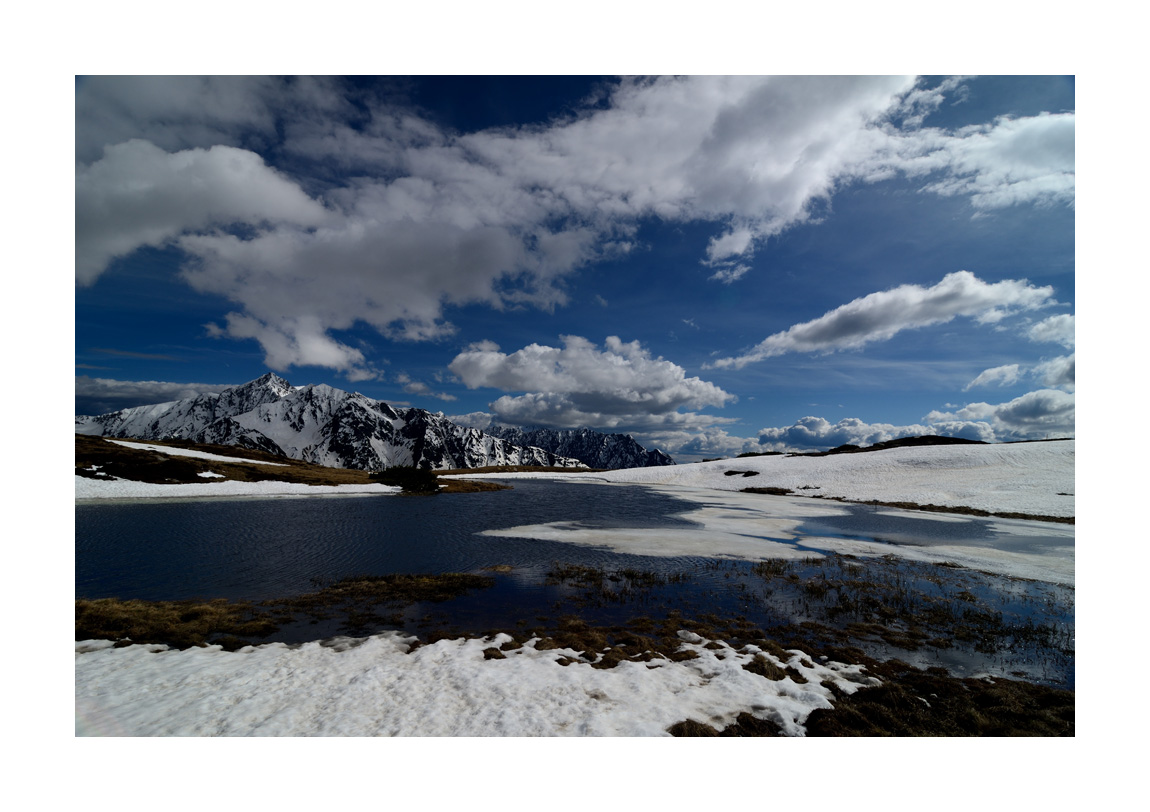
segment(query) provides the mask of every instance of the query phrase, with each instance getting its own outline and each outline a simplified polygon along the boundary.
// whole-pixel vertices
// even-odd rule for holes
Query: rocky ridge
[[[270,372],[257,379],[217,394],[206,394],[167,403],[130,408],[98,416],[76,416],[75,429],[77,434],[154,440],[177,439],[250,448],[326,466],[371,470],[407,465],[430,470],[518,465],[578,468],[586,466],[577,459],[535,447],[525,446],[451,422],[445,416],[414,408],[397,408],[357,393],[350,393],[325,385],[294,386]]]

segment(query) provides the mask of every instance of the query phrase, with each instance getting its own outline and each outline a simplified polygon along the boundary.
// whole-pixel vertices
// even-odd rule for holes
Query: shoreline
[[[552,623],[483,631],[387,629],[368,634],[339,634],[301,642],[248,643],[232,637],[208,645],[188,639],[178,648],[105,634],[102,641],[86,636],[76,642],[77,735],[108,735],[114,724],[126,735],[538,735],[807,736],[900,735],[1074,735],[1074,690],[979,670],[965,674],[905,662],[901,657],[876,654],[873,645],[809,623],[761,629],[744,618],[695,617],[674,611],[608,625],[582,619],[603,588],[620,589],[607,572],[596,587],[583,570],[556,575],[579,589],[591,605],[574,599]],[[177,602],[165,611],[172,617],[201,616],[190,602]],[[365,587],[354,581],[333,591],[333,599],[360,593]],[[330,604],[305,595],[299,605],[326,613]],[[884,634],[899,637],[899,646],[917,648],[892,624]],[[484,589],[484,584],[452,575],[459,588]],[[347,606],[348,616],[363,616],[370,603]],[[154,695],[146,706],[136,702],[141,689]],[[238,621],[256,629],[260,621],[247,617]],[[171,674],[181,674],[178,686],[171,686]]]
[[[88,495],[75,497],[75,503],[90,505],[108,503],[210,500],[217,499],[249,499],[304,498],[331,496],[373,496],[398,494],[401,489],[379,485],[377,490],[358,490],[363,486],[301,486],[307,489],[293,490],[281,489],[272,484],[260,482],[269,487],[253,489],[249,492],[217,493],[195,492],[141,492],[128,495]],[[963,505],[941,505],[871,500],[856,500],[844,497],[805,496],[797,493],[772,493],[768,495],[825,500],[846,504],[978,517],[1054,523],[1075,525],[1075,517],[1011,512],[992,512]],[[509,489],[514,486],[469,478],[465,475],[452,474],[450,482],[459,483],[461,487],[444,487],[438,494],[450,494]],[[582,479],[558,480],[578,484],[595,484],[619,486],[636,485],[643,487],[661,487],[655,484]],[[159,487],[174,490],[185,486],[190,491],[195,487],[173,484]],[[516,478],[545,480],[549,478],[527,476]],[[507,478],[507,475],[489,474],[494,479]],[[746,488],[742,493],[757,493]],[[77,488],[83,487],[77,482]]]

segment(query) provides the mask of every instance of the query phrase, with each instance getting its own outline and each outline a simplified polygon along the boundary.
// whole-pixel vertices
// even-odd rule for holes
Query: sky
[[[93,414],[220,390],[274,371],[294,384],[325,383],[397,405],[424,408],[481,428],[494,423],[623,432],[684,462],[751,451],[810,450],[932,433],[994,441],[1074,436],[1075,88],[1074,77],[729,77],[81,77],[75,79],[75,413]]]

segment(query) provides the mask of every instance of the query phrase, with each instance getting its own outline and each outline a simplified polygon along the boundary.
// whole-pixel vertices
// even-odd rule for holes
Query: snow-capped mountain
[[[619,469],[674,465],[674,459],[657,449],[649,451],[644,448],[628,434],[607,434],[587,429],[555,430],[542,428],[521,428],[505,426],[490,426],[485,432],[517,445],[537,447],[556,454],[577,459],[592,468]]]
[[[327,466],[372,470],[404,465],[436,470],[502,465],[585,467],[579,460],[533,447],[525,447],[474,429],[458,426],[442,416],[413,408],[395,408],[386,403],[324,385],[293,386],[271,372],[241,386],[168,403],[125,409],[104,415],[75,417],[75,433],[142,439],[179,439],[252,448]]]

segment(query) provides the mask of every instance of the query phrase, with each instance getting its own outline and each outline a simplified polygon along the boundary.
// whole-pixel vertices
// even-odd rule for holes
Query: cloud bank
[[[1060,390],[1044,389],[1027,393],[1008,402],[999,404],[973,403],[953,412],[932,411],[925,418],[933,423],[948,425],[968,425],[973,421],[985,423],[991,427],[997,440],[1027,439],[1073,436],[1075,423],[1075,399],[1073,394]]]
[[[820,417],[807,416],[788,426],[759,429],[757,439],[760,451],[819,451],[845,444],[864,446],[909,436],[934,435],[957,437],[986,442],[1003,442],[1068,437],[1073,437],[1075,432],[1074,394],[1050,389],[1034,391],[1000,404],[972,403],[953,411],[930,411],[919,424],[899,425],[866,422],[856,418],[847,418],[834,423]]]
[[[956,79],[928,89],[910,77],[671,77],[621,81],[608,90],[602,104],[541,125],[466,133],[449,132],[406,108],[325,79],[93,77],[77,88],[77,283],[94,285],[114,260],[145,246],[178,248],[187,259],[181,277],[196,290],[225,297],[237,307],[211,334],[259,342],[272,369],[312,364],[338,370],[354,380],[375,377],[377,363],[334,334],[362,322],[392,340],[424,341],[452,335],[449,308],[466,305],[552,308],[566,303],[565,280],[590,262],[632,249],[634,232],[643,218],[712,224],[714,232],[699,256],[718,283],[737,284],[752,270],[747,261],[764,241],[812,218],[812,210],[846,185],[902,176],[917,180],[923,193],[967,196],[978,211],[1027,202],[1048,205],[1073,202],[1073,113],[1000,120],[952,132],[920,126],[925,114],[962,86]],[[817,336],[794,334],[787,340],[818,347]]]
[[[163,403],[194,397],[199,394],[218,393],[236,384],[207,384],[152,381],[124,381],[102,378],[95,378],[80,375],[75,377],[75,415],[99,415],[126,408]]]

